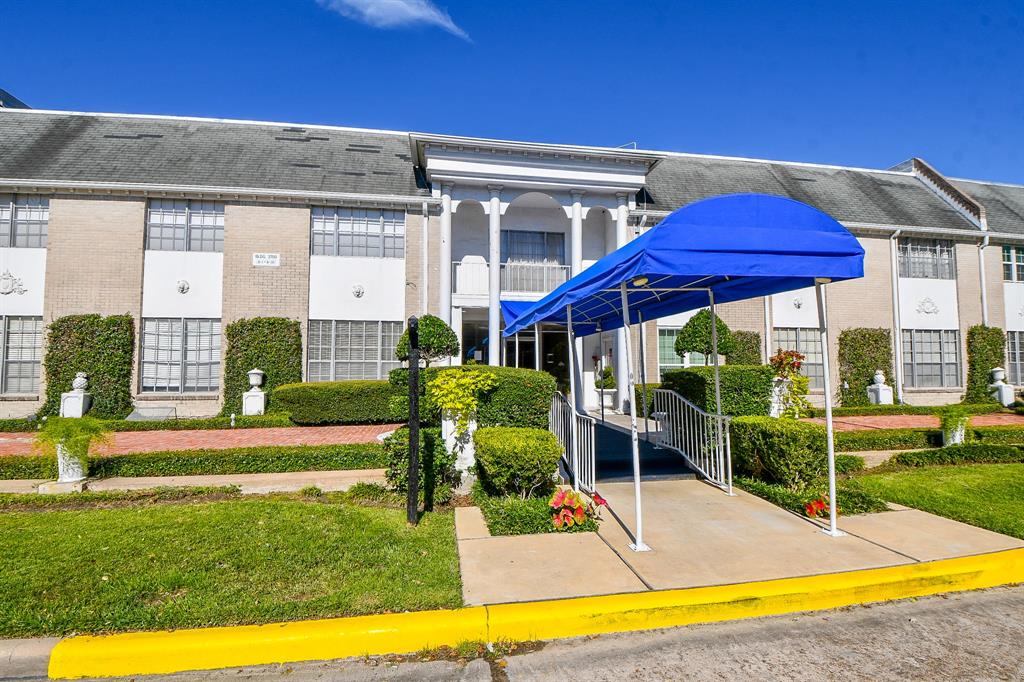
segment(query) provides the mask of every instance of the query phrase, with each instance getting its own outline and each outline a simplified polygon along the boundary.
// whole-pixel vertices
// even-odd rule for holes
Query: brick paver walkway
[[[101,454],[113,454],[175,450],[206,449],[219,449],[262,446],[345,444],[374,442],[380,434],[392,431],[402,425],[352,425],[342,426],[263,428],[241,429],[119,432],[111,434],[111,444],[96,450]],[[31,454],[34,435],[30,433],[0,433],[0,455]]]
[[[914,428],[937,428],[941,425],[939,417],[931,415],[874,415],[870,416],[851,416],[835,417],[833,421],[835,430],[842,431],[873,429]],[[972,426],[988,426],[1005,425],[1024,426],[1024,415],[1001,413],[973,415],[970,422]],[[804,421],[824,424],[824,418],[812,418]]]

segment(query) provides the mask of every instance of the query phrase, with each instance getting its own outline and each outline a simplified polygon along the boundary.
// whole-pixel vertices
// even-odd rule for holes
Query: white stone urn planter
[[[618,390],[616,389],[603,389],[599,388],[595,389],[599,398],[599,405],[601,405],[607,409],[615,409],[616,401]]]
[[[58,445],[57,450],[58,478],[56,483],[63,484],[73,484],[83,482],[86,478],[86,473],[80,460],[76,457],[69,455],[63,446]]]
[[[773,378],[773,385],[771,395],[770,416],[776,418],[781,417],[784,407],[785,399],[788,394],[792,382],[790,380],[780,377]]]
[[[266,394],[261,388],[266,376],[262,370],[256,369],[252,369],[247,374],[251,389],[243,393],[242,400],[243,409],[242,411],[244,416],[257,416],[265,414],[266,402]]]
[[[458,435],[455,421],[446,414],[442,414],[441,433],[447,451],[456,456],[455,468],[459,471],[461,477],[460,492],[465,492],[469,490],[475,480],[474,472],[475,462],[475,447],[473,439],[473,435],[477,429],[477,422],[475,418],[470,420],[464,433]]]

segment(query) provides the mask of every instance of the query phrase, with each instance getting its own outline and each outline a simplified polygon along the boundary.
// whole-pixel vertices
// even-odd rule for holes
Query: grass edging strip
[[[469,641],[540,640],[652,629],[790,613],[985,588],[1024,582],[1024,548],[978,555],[856,571],[717,586],[506,604],[477,607],[247,626],[73,637],[58,642],[51,656],[48,673],[54,679],[129,676],[411,652]]]

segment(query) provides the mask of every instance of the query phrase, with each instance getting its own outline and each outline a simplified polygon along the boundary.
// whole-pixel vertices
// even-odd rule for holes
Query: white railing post
[[[575,342],[573,330],[572,315],[572,308],[570,304],[567,308],[567,332],[569,363],[569,385],[571,393],[570,407],[572,411],[572,416],[570,420],[570,426],[571,446],[572,450],[570,460],[573,471],[573,489],[579,491],[578,446],[575,413],[582,396],[578,395],[576,376]]]

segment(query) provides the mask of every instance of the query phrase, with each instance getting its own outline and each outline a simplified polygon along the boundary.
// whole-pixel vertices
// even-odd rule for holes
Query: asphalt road
[[[415,681],[446,680],[585,680],[589,682],[631,680],[1024,680],[1024,586],[991,590],[831,611],[553,642],[529,653],[507,656],[501,663],[444,661],[401,662],[385,659],[353,660],[253,668],[142,678],[147,682],[233,682],[240,679],[256,682],[313,682],[361,680]]]

